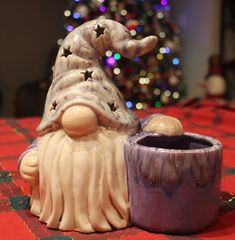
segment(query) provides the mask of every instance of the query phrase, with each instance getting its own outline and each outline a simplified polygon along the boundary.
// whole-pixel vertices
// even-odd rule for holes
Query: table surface
[[[40,121],[39,117],[19,119],[0,119],[0,239],[9,240],[17,239],[18,240],[29,240],[33,239],[48,240],[58,239],[63,240],[77,239],[80,240],[91,240],[95,239],[100,240],[149,240],[180,239],[185,240],[196,239],[235,239],[235,126],[235,111],[231,109],[226,109],[222,107],[218,107],[205,103],[195,107],[182,107],[178,106],[138,111],[137,115],[141,118],[152,113],[162,113],[179,118],[182,122],[185,130],[215,137],[221,141],[223,145],[223,172],[221,198],[221,206],[219,216],[216,222],[211,226],[205,230],[197,234],[185,236],[176,236],[150,233],[134,227],[130,227],[125,229],[107,233],[91,234],[83,234],[76,232],[63,232],[46,228],[45,224],[40,223],[37,217],[31,215],[29,211],[29,187],[20,177],[17,170],[17,160],[19,156],[25,149],[37,136],[35,129]]]

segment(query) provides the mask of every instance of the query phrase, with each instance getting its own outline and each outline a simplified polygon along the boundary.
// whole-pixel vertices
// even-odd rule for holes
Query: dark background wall
[[[13,101],[15,94],[17,88],[24,83],[44,78],[48,70],[48,62],[52,50],[56,47],[57,39],[63,36],[63,23],[64,25],[63,13],[68,3],[66,0],[47,0],[33,1],[29,0],[19,1],[15,0],[11,1],[4,0],[0,2],[0,82],[0,86],[2,90],[3,100],[4,102],[2,110],[2,115],[7,116],[12,116],[14,111]]]

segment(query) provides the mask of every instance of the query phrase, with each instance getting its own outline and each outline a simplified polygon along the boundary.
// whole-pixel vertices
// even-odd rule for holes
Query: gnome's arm
[[[26,155],[32,150],[35,150],[37,146],[38,139],[35,139],[31,144],[31,145],[27,147],[27,148],[20,156],[18,160],[18,169],[20,166],[20,164],[22,160],[25,156]]]
[[[76,105],[71,107],[66,110],[62,117],[61,122],[63,128],[66,133],[71,137],[79,137],[84,136],[92,132],[96,131],[97,127],[97,118],[95,113],[92,109],[85,106],[80,105]],[[21,176],[28,182],[32,185],[37,184],[38,176],[38,160],[36,151],[38,140],[37,138],[20,156],[18,162],[18,168]]]
[[[32,185],[36,183],[38,178],[38,159],[36,153],[36,151],[38,139],[35,139],[31,145],[22,153],[18,160],[18,169],[22,178],[28,182]]]

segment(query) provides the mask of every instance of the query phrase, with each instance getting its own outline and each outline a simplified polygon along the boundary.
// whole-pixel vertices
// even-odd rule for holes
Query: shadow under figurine
[[[118,52],[123,56],[131,59],[152,50],[156,46],[157,38],[153,35],[140,40],[133,40],[127,28],[112,20],[98,19],[85,23],[70,33],[66,38],[58,53],[55,65],[53,80],[48,93],[42,120],[37,129],[39,136],[29,148],[21,155],[19,163],[19,170],[22,177],[32,185],[31,201],[31,212],[38,217],[40,221],[46,223],[49,228],[57,228],[61,230],[75,230],[84,233],[101,232],[124,228],[130,224],[130,212],[129,194],[134,191],[128,191],[126,167],[124,153],[124,144],[130,136],[141,134],[145,132],[161,134],[176,137],[183,134],[182,125],[177,119],[163,115],[152,115],[141,121],[127,108],[122,95],[105,73],[101,63],[101,58],[108,49]],[[208,171],[215,172],[219,177],[219,172],[212,163]],[[218,183],[212,191],[213,196],[217,199]],[[172,181],[171,172],[168,171],[167,177]],[[200,163],[196,167],[200,172],[202,167]],[[167,231],[167,229],[156,228],[157,231]],[[146,219],[138,219],[135,223]],[[220,167],[220,161],[215,165]],[[155,150],[150,148],[150,153]],[[136,166],[137,172],[140,165]],[[129,155],[126,161],[130,161]],[[132,202],[134,196],[130,196]],[[128,149],[127,154],[132,150]],[[159,203],[151,202],[156,205]]]

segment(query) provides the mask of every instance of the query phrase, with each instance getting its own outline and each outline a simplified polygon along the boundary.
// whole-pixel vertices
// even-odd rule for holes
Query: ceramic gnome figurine
[[[136,116],[126,108],[124,99],[119,91],[105,73],[100,63],[101,58],[108,49],[118,52],[124,57],[131,58],[141,55],[151,50],[155,47],[157,40],[156,36],[150,36],[140,40],[132,40],[128,29],[113,20],[99,19],[83,24],[68,35],[58,53],[55,65],[53,80],[47,95],[43,118],[37,129],[39,137],[21,156],[19,168],[21,176],[32,185],[31,212],[38,217],[40,221],[46,223],[49,228],[57,228],[63,230],[75,230],[85,233],[109,231],[113,229],[120,229],[129,225],[129,208],[127,184],[124,156],[124,142],[129,135],[136,133],[139,122]],[[175,119],[162,116],[156,116],[156,123],[152,119],[147,127],[153,131],[157,130],[176,135],[182,132],[182,127]]]

